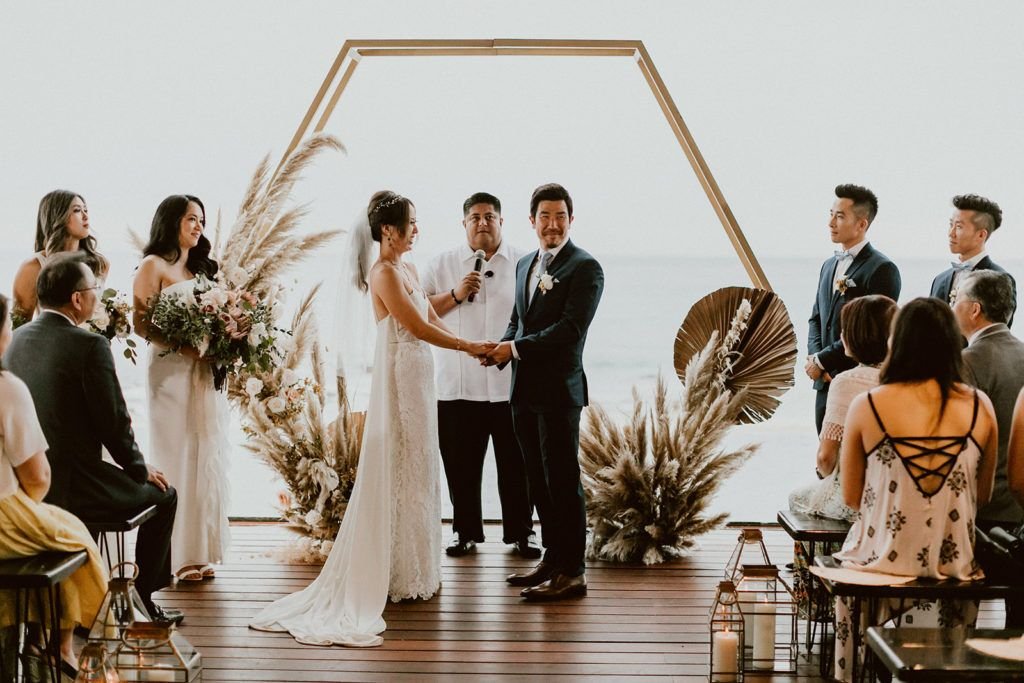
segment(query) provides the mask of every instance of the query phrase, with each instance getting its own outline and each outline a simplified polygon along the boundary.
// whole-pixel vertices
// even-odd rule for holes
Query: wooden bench
[[[1024,585],[1009,585],[993,584],[986,581],[972,581],[938,580],[922,578],[902,584],[885,586],[870,586],[842,583],[820,578],[825,589],[833,598],[842,597],[852,598],[851,619],[853,624],[859,624],[862,612],[874,615],[877,601],[882,599],[917,600],[932,601],[940,599],[987,600],[1024,597]],[[853,647],[851,670],[854,680],[857,680],[860,639],[859,629],[854,628],[852,633]],[[831,556],[824,557],[818,556],[815,561],[815,566],[836,568],[841,565]],[[827,670],[831,663],[822,647],[822,667]]]
[[[813,516],[788,510],[780,510],[777,514],[778,523],[794,541],[806,544],[808,548],[808,564],[812,566],[817,555],[827,555],[839,549],[845,540],[851,526],[849,522]],[[808,617],[806,621],[805,639],[806,657],[810,659],[816,637],[818,623],[828,614],[827,605],[816,605],[815,595],[818,584],[816,576],[810,575],[808,582]],[[824,651],[824,641],[821,650]]]
[[[113,567],[125,561],[125,534],[137,528],[155,515],[157,510],[155,504],[142,509],[126,520],[102,521],[86,521],[85,526],[97,541],[101,555],[107,559],[108,570],[112,572]],[[115,538],[116,563],[111,555],[107,534],[113,534]]]
[[[960,681],[1024,681],[1024,666],[1021,662],[991,657],[975,651],[966,646],[966,638],[1007,638],[1020,637],[1024,632],[1019,630],[914,628],[910,627],[892,628],[869,627],[866,633],[866,642],[880,663],[898,679],[905,682],[930,681],[941,683]]]
[[[25,647],[25,627],[29,619],[29,606],[34,594],[42,629],[43,644],[51,671],[51,680],[60,681],[59,638],[61,610],[59,584],[87,562],[88,554],[83,550],[72,552],[47,552],[34,556],[0,561],[0,590],[13,590],[15,594],[15,625],[17,642],[14,661],[14,681],[21,681],[23,676],[21,656]]]

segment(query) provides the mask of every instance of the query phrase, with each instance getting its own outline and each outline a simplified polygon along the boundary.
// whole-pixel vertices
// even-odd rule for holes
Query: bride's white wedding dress
[[[441,495],[433,360],[429,347],[387,316],[378,322],[371,389],[356,480],[338,535],[319,577],[305,589],[278,600],[266,607],[249,623],[253,629],[288,632],[300,643],[362,647],[380,646],[385,625],[382,614],[388,599],[430,598],[440,587],[441,541]],[[421,291],[412,295],[424,318],[428,303]]]
[[[227,437],[230,416],[225,394],[215,391],[210,364],[167,351],[154,343],[149,350],[147,386],[149,402],[150,447],[148,453],[153,464],[164,473],[168,481],[177,491],[178,501],[171,546],[172,571],[176,572],[185,566],[222,563],[230,538],[228,520],[229,490],[228,469],[229,445]],[[196,283],[194,278],[165,287],[159,295],[190,299]]]

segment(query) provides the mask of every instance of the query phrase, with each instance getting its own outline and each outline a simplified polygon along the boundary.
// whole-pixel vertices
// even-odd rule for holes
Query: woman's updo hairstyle
[[[367,213],[372,239],[378,243],[382,241],[382,225],[390,225],[396,228],[400,237],[404,237],[409,228],[410,208],[414,205],[410,200],[392,191],[383,190],[375,193],[371,196],[367,210]]]

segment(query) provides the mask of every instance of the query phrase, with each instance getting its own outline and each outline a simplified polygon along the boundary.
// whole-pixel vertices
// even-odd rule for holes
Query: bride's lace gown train
[[[249,625],[260,630],[289,632],[302,644],[366,647],[380,645],[385,625],[382,615],[387,599],[430,598],[440,587],[441,539],[441,496],[433,362],[429,347],[387,316],[378,323],[372,385],[357,476],[350,501],[330,555],[317,579],[303,590],[276,601],[261,611]],[[425,317],[427,300],[417,295],[416,302]]]

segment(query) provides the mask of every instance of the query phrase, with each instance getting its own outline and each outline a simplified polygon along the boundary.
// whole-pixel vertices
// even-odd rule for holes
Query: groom
[[[541,247],[517,263],[515,304],[504,339],[481,362],[502,366],[512,360],[511,406],[516,434],[526,461],[530,494],[540,518],[545,556],[533,570],[507,577],[510,584],[524,587],[521,596],[528,600],[554,600],[585,595],[584,555],[587,529],[585,503],[578,460],[580,415],[588,399],[582,356],[588,330],[603,292],[603,269],[591,255],[575,246],[567,237],[573,220],[573,202],[568,192],[558,184],[538,186],[531,197],[530,218]]]

